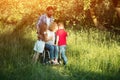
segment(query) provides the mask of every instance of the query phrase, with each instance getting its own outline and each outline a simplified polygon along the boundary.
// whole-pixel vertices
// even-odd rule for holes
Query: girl
[[[34,48],[35,54],[33,56],[33,61],[36,63],[39,57],[39,55],[41,55],[40,58],[41,57],[44,50],[45,45],[45,41],[47,41],[47,24],[43,23],[43,25],[42,23],[40,27],[39,25],[38,39],[35,43]]]
[[[58,64],[58,48],[56,44],[55,46],[55,32],[57,31],[58,27],[56,22],[53,22],[50,26],[48,32],[48,37],[52,37],[52,40],[47,41],[45,45],[45,48],[49,50],[50,51],[50,55],[51,63],[56,64]]]

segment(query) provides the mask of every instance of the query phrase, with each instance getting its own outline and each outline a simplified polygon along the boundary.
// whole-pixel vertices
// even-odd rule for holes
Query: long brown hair
[[[38,35],[42,37],[38,37],[38,38],[43,40],[44,42],[46,40],[47,36],[47,31],[46,33],[47,29],[47,24],[46,23],[42,23],[39,27],[39,31]]]
[[[45,31],[47,31],[47,24],[46,23],[42,23],[39,27],[40,31],[39,29],[40,33],[38,34],[42,34],[40,35],[44,34]]]

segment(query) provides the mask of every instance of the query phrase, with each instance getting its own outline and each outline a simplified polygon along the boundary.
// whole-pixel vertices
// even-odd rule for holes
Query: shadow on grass
[[[32,59],[33,49],[34,43],[35,41],[28,39],[26,39],[22,36],[25,34],[15,33],[7,33],[5,34],[1,34],[0,37],[0,80],[66,80],[67,78],[67,77],[61,74],[56,70],[55,70],[51,67],[46,65],[46,66],[39,64],[41,63],[36,64],[32,64],[31,59]]]
[[[120,73],[120,67],[119,70],[114,65],[114,68],[112,63],[109,63],[105,64],[107,63],[103,60],[101,60],[100,66],[99,64],[97,65],[95,64],[97,67],[98,65],[100,69],[97,69],[100,71],[94,70],[94,71],[88,68],[90,67],[88,67],[89,65],[91,67],[92,65],[90,65],[91,63],[91,61],[87,60],[89,61],[85,63],[89,63],[88,64],[88,66],[83,66],[79,67],[81,66],[79,64],[83,65],[81,63],[82,60],[80,58],[80,56],[85,55],[87,55],[89,52],[86,50],[79,49],[78,51],[78,49],[74,50],[72,49],[71,51],[71,47],[73,46],[68,46],[67,49],[68,47],[67,51],[67,55],[70,57],[72,57],[73,61],[70,61],[74,63],[69,63],[67,67],[66,66],[66,70],[68,70],[70,75],[72,76],[69,76],[69,79],[72,80],[119,80],[120,76],[119,77]],[[94,64],[93,64],[93,68],[94,66]],[[81,61],[77,61],[80,60],[81,60]],[[95,62],[94,59],[93,61]]]
[[[31,56],[33,52],[33,46],[35,41],[33,41],[29,39],[25,39],[23,36],[23,34],[11,34],[8,33],[0,35],[0,80],[119,80],[119,73],[114,74],[100,73],[89,71],[85,71],[80,69],[75,65],[69,65],[65,67],[61,66],[59,67],[55,67],[58,69],[55,69],[51,66],[45,66],[38,63],[39,64],[31,64]],[[61,67],[63,70],[60,71]]]
[[[119,80],[120,76],[119,77],[120,73],[120,72],[114,74],[114,73],[109,74],[111,73],[97,72],[89,71],[85,71],[81,69],[79,69],[74,65],[70,65],[70,66],[66,68],[70,71],[71,75],[70,77],[69,75],[69,79],[72,80]]]

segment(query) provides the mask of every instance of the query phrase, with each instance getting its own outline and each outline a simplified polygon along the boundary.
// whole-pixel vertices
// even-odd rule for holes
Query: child
[[[34,53],[33,57],[33,61],[36,63],[39,57],[40,54],[42,57],[42,54],[44,50],[45,45],[45,41],[47,41],[47,26],[44,22],[43,25],[42,23],[40,27],[39,25],[39,27],[38,40],[36,42],[34,46],[35,55]]]
[[[63,64],[66,65],[67,63],[67,58],[65,54],[66,49],[66,45],[67,33],[64,28],[64,24],[61,22],[59,22],[58,25],[58,29],[56,33],[58,41],[57,39],[58,48],[59,46],[59,51],[61,55],[63,60]]]
[[[57,31],[58,27],[57,23],[55,22],[54,22],[50,25],[48,33],[48,37],[52,36],[52,40],[48,40],[50,41],[46,42],[45,47],[47,49],[50,51],[50,58],[52,63],[54,64],[58,64],[58,48],[55,44],[55,32]]]

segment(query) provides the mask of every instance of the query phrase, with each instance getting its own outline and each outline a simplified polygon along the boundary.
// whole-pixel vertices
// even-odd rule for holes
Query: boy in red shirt
[[[64,24],[61,22],[59,23],[58,24],[58,31],[56,32],[57,38],[57,43],[59,50],[60,53],[63,60],[63,64],[66,65],[67,63],[67,58],[65,54],[66,49],[66,45],[67,33],[64,28]]]

